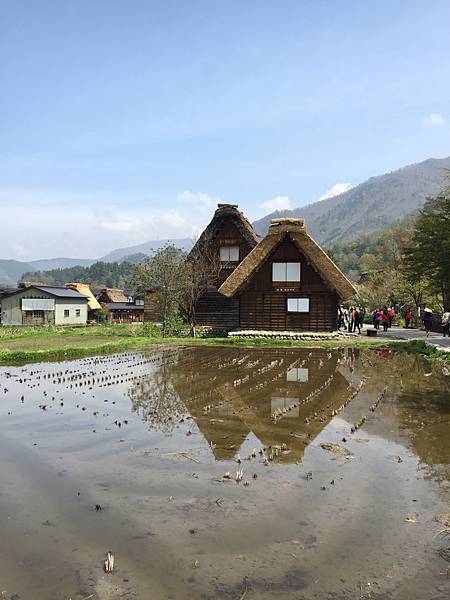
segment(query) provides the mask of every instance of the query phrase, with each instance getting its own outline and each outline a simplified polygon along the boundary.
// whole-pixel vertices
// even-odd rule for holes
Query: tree
[[[164,338],[167,332],[173,328],[173,324],[179,315],[179,305],[187,287],[186,254],[181,250],[169,244],[157,251],[153,257],[147,257],[141,264],[134,267],[132,279],[135,290],[144,294],[149,291],[156,291],[156,299],[162,320],[162,334]]]
[[[186,261],[184,275],[184,290],[180,300],[180,307],[183,315],[190,326],[190,332],[193,337],[196,337],[197,314],[197,308],[199,300],[208,290],[213,285],[217,285],[221,264],[219,254],[215,248],[205,245],[205,247],[190,254]]]
[[[427,280],[433,291],[441,296],[444,309],[450,310],[450,188],[447,188],[435,197],[428,199],[424,207],[419,213],[413,229],[411,242],[405,250],[404,265],[404,272],[407,279],[411,282],[416,282],[421,279]]]

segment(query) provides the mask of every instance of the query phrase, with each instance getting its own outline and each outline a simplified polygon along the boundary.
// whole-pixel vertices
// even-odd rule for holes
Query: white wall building
[[[86,325],[88,308],[87,303],[87,297],[74,290],[63,287],[39,286],[33,285],[13,292],[2,297],[1,302],[1,324],[5,326],[18,326],[25,325],[29,326],[50,325],[60,326],[65,325]]]

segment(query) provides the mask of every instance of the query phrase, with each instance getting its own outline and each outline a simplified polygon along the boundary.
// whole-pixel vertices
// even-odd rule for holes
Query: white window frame
[[[272,282],[276,283],[297,282],[301,281],[301,262],[272,262]]]
[[[287,371],[286,378],[286,382],[297,382],[304,383],[308,382],[309,378],[309,372],[308,368],[293,367]]]
[[[310,299],[305,297],[295,297],[297,298],[287,297],[287,313],[310,313]]]
[[[220,262],[239,262],[239,245],[220,245]]]

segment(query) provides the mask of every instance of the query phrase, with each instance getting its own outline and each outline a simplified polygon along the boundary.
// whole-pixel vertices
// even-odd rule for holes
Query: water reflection
[[[253,434],[263,446],[285,446],[289,449],[279,457],[279,462],[295,462],[302,459],[306,446],[313,440],[361,385],[362,365],[358,351],[338,351],[295,349],[252,350],[188,348],[164,361],[154,373],[141,377],[129,390],[133,408],[153,428],[170,431],[187,412],[194,418],[197,426],[210,446],[217,460],[229,460],[237,454],[249,434]]]
[[[447,583],[441,539],[435,535],[444,526],[434,518],[448,512],[450,497],[450,380],[439,367],[416,356],[383,351],[217,348],[199,347],[127,353],[68,362],[0,368],[0,466],[3,478],[0,499],[2,586],[9,598],[86,598],[93,594],[100,598],[241,598],[243,581],[250,580],[249,597],[274,598],[428,598],[430,588]],[[235,455],[245,457],[260,445],[285,447],[272,468],[259,454],[244,464],[244,480],[223,480],[222,473],[236,470]],[[118,574],[105,579],[100,567],[107,548],[118,552]],[[321,442],[343,445],[354,458],[342,461],[320,447]],[[353,435],[350,428],[364,416],[364,425]]]

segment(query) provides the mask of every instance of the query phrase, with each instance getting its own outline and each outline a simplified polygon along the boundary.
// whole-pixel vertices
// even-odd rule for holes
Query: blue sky
[[[411,1],[293,0],[202,1],[0,0],[0,207],[2,218],[0,257],[26,260],[53,256],[96,257],[118,247],[158,238],[194,236],[210,219],[216,201],[237,203],[252,220],[278,207],[297,207],[316,200],[325,194],[416,161],[450,155],[450,2],[446,0]]]

